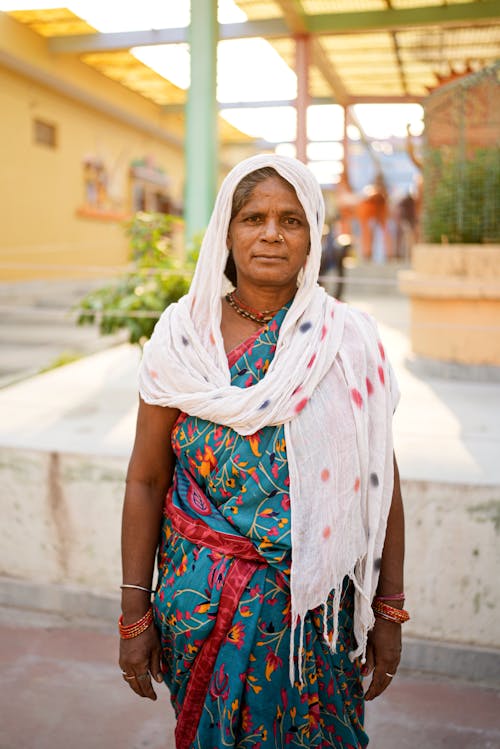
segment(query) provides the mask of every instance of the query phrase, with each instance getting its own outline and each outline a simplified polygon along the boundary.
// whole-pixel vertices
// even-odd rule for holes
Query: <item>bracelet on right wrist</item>
[[[139,590],[152,594],[154,591],[149,588],[140,585],[130,584],[124,584],[120,585],[120,590],[127,589],[135,589]]]
[[[118,620],[118,627],[120,638],[125,640],[134,638],[146,631],[153,622],[153,616],[152,607],[150,606],[146,613],[137,621],[129,625],[123,625],[123,613]]]

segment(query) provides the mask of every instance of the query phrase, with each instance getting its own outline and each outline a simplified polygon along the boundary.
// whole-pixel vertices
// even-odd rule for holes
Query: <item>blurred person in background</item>
[[[409,617],[403,608],[403,513],[397,468],[393,455],[391,423],[399,392],[373,319],[328,296],[318,284],[324,211],[321,189],[311,172],[298,160],[265,154],[241,162],[225,178],[204,238],[190,293],[164,312],[145,348],[140,373],[140,401],[135,443],[128,472],[122,531],[123,572],[120,659],[123,679],[139,696],[156,699],[152,680],[167,683],[177,718],[176,749],[332,747],[365,747],[364,702],[380,695],[394,679],[400,659],[402,623]],[[155,556],[158,564],[158,582],[152,591]],[[372,674],[364,693],[363,677]]]
[[[394,212],[395,225],[396,229],[395,234],[395,254],[398,259],[402,259],[409,262],[411,258],[411,252],[415,239],[417,228],[417,207],[415,198],[409,191],[397,201]]]
[[[372,184],[368,185],[363,189],[361,197],[357,207],[357,216],[360,226],[360,246],[362,259],[382,262],[391,258],[393,254],[391,237],[388,225],[389,211],[388,196],[383,175],[379,173]]]
[[[348,234],[340,233],[341,222],[338,218],[334,218],[326,229],[322,239],[322,250],[319,279],[320,283],[327,292],[332,295],[338,300],[342,300],[344,285],[343,281],[344,273],[344,261],[351,247],[351,236]]]

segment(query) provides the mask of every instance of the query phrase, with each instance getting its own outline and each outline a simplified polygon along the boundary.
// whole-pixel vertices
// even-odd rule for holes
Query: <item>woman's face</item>
[[[239,285],[244,282],[246,286],[290,288],[291,293],[295,292],[298,273],[305,264],[309,248],[309,227],[304,210],[298,199],[294,189],[278,177],[270,177],[256,185],[251,194],[250,198],[232,220],[229,227],[227,243],[233,255]]]

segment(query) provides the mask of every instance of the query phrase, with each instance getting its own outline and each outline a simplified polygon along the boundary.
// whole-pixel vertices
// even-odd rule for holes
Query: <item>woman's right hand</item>
[[[120,647],[119,664],[123,674],[123,678],[129,685],[133,691],[140,696],[156,701],[157,697],[152,685],[151,676],[160,684],[163,680],[161,669],[161,655],[160,640],[156,629],[153,624],[149,628],[136,637],[129,639],[120,639]]]

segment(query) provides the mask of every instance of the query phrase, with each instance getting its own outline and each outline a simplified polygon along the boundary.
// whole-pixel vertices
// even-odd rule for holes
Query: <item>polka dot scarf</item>
[[[302,626],[308,610],[324,604],[324,638],[335,650],[339,604],[344,577],[349,576],[356,589],[354,628],[357,646],[350,657],[364,656],[368,631],[373,624],[371,603],[376,587],[393,485],[392,415],[399,394],[373,319],[329,297],[317,284],[321,255],[321,235],[324,218],[324,205],[320,187],[309,169],[297,160],[275,155],[260,155],[243,161],[230,172],[222,184],[202,245],[190,293],[165,310],[145,348],[140,370],[140,395],[146,403],[179,408],[186,413],[229,426],[242,435],[252,434],[264,426],[284,423],[289,465],[292,536],[291,597],[292,621],[290,672],[293,681],[294,629]],[[270,165],[294,187],[309,221],[311,250],[299,279],[297,292],[281,327],[275,356],[264,378],[247,389],[232,386],[220,326],[225,267],[228,253],[226,243],[234,189],[246,174]],[[333,607],[326,606],[330,591],[334,590]],[[299,675],[301,679],[301,651],[299,647]]]

